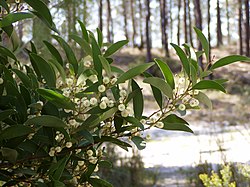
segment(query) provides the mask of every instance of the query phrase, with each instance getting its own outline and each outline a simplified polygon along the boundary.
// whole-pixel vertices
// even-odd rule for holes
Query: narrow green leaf
[[[14,30],[13,25],[8,25],[10,26],[2,27],[2,30],[9,36],[10,38]]]
[[[183,119],[174,114],[171,114],[169,115],[161,121],[164,123],[164,127],[161,129],[168,130],[172,130],[188,132],[193,133],[193,131],[186,125],[189,125],[188,122],[187,122]]]
[[[128,147],[132,147],[131,145],[116,138],[115,138],[108,136],[102,136],[101,138],[96,136],[95,135],[94,139],[96,143],[103,142],[110,142],[117,145],[122,148],[126,150],[127,151],[128,151]]]
[[[87,30],[84,24],[84,23],[79,20],[78,21],[78,22],[80,25],[82,31],[82,35],[83,39],[87,42],[89,42],[89,38]]]
[[[191,63],[190,66],[190,75],[192,82],[192,84],[196,84],[197,82],[197,72],[195,68]]]
[[[30,42],[31,48],[31,52],[37,54],[37,50],[35,45],[31,40]]]
[[[173,74],[171,70],[167,64],[168,63],[165,63],[162,61],[158,59],[156,59],[154,60],[160,69],[165,79],[171,87],[173,89],[175,88],[175,84]]]
[[[226,83],[228,80],[226,79],[214,79],[214,81],[222,85]]]
[[[27,126],[21,125],[13,125],[3,130],[0,135],[0,140],[4,140],[4,139],[6,140],[18,137],[27,135],[34,132],[32,128]]]
[[[106,181],[102,179],[96,178],[92,178],[90,177],[88,181],[92,186],[97,187],[113,187],[113,185]]]
[[[28,75],[30,78],[32,86],[33,89],[37,89],[39,87],[39,83],[37,79],[37,76],[35,74],[31,73],[30,73]]]
[[[46,46],[50,52],[55,58],[60,65],[63,66],[64,64],[63,60],[58,50],[50,43],[46,41],[43,41]]]
[[[7,5],[6,1],[0,1],[0,5],[9,13],[10,12],[8,4]]]
[[[145,149],[146,145],[146,143],[144,139],[138,136],[133,136],[132,139],[131,139],[138,149],[141,150]]]
[[[56,187],[65,187],[65,184],[62,182],[58,180],[54,180],[53,182],[53,186]],[[40,186],[43,187],[45,187],[45,186]],[[46,187],[47,187],[47,186],[46,184]],[[39,186],[37,186],[39,187],[41,187]],[[44,184],[44,183],[43,182],[43,184]]]
[[[9,81],[7,81],[6,87],[7,95],[12,96],[13,96],[13,100],[11,101],[15,107],[17,111],[18,119],[18,123],[21,123],[25,121],[27,116],[27,107],[24,99],[22,94],[19,91],[15,85]]]
[[[201,43],[204,50],[206,57],[208,63],[209,61],[209,45],[208,41],[202,32],[202,31],[195,27],[194,28],[194,29],[198,38]]]
[[[141,89],[138,84],[137,84],[135,80],[132,79],[131,85],[132,87],[132,91],[138,90],[136,95],[133,98],[133,106],[134,114],[137,119],[141,119],[143,111],[144,106],[144,102],[143,95]]]
[[[213,89],[222,91],[222,92],[226,93],[226,91],[224,87],[220,84],[215,81],[211,80],[203,80],[199,82],[192,87],[193,90],[198,89],[198,90],[207,89]]]
[[[6,119],[11,115],[15,113],[16,113],[16,111],[12,109],[6,109],[8,110],[4,110],[2,111],[1,109],[0,114],[0,121],[2,121]]]
[[[95,29],[97,30],[98,42],[99,47],[101,48],[103,44],[103,36],[102,32],[99,28]]]
[[[203,78],[208,76],[212,74],[212,71],[204,71],[200,73],[200,77]]]
[[[121,69],[115,66],[112,66],[111,64],[111,71],[116,73],[121,74],[125,72]]]
[[[144,130],[144,126],[143,125],[138,119],[134,117],[129,116],[123,119],[125,119],[125,120],[133,125],[136,125],[134,126],[141,128],[139,129]]]
[[[51,26],[53,22],[52,20],[52,17],[49,10],[47,6],[43,1],[39,0],[33,1],[35,0],[23,0],[28,4],[43,17],[44,17],[45,21],[46,20]]]
[[[150,84],[153,94],[154,98],[159,106],[160,108],[161,110],[162,108],[163,102],[162,93],[159,89],[151,85]],[[148,77],[152,77],[152,75],[150,73],[146,72],[144,72],[144,76],[148,78]]]
[[[3,69],[4,77],[3,78],[5,79],[3,80],[7,82],[8,81],[12,83],[15,88],[17,88],[17,84],[12,75],[12,74],[9,69],[7,69],[4,65],[0,64],[0,67],[4,68]]]
[[[111,117],[116,113],[118,109],[115,107],[113,108],[112,108],[108,110],[107,111],[102,113],[102,114],[98,116],[93,118],[93,117],[90,116],[83,124],[80,128],[77,129],[77,131],[87,128],[93,129],[94,128],[101,122]]]
[[[65,122],[64,122],[60,119],[54,116],[47,115],[43,115],[41,116],[37,116],[29,119],[24,123],[27,125],[36,125],[40,126],[53,127],[57,128],[64,127],[66,126]]]
[[[147,83],[153,86],[162,91],[163,94],[170,98],[173,98],[173,91],[169,84],[167,82],[160,78],[156,77],[151,77],[144,79],[144,81],[142,82]]]
[[[99,54],[99,58],[102,65],[105,71],[110,78],[111,76],[111,68],[109,63],[106,59],[106,58],[100,55]]]
[[[99,55],[101,55],[101,51],[99,45],[97,43],[96,38],[95,40],[94,36],[90,35],[91,39],[92,53],[93,60],[94,64],[94,68],[98,74],[97,77],[98,75],[98,80],[101,81],[102,77],[102,64],[99,58]]]
[[[4,158],[12,163],[13,163],[17,160],[18,154],[18,153],[15,149],[11,149],[6,147],[4,147],[0,149],[0,151],[2,154],[2,155]]]
[[[33,53],[29,55],[31,56],[31,57],[36,64],[38,68],[46,82],[49,87],[56,87],[56,76],[54,71],[50,64],[47,62],[41,57],[36,54]]]
[[[128,43],[128,40],[121,40],[123,41],[119,41],[111,45],[106,51],[104,55],[104,57],[108,57],[115,53],[117,51],[121,48]]]
[[[16,73],[16,74],[23,83],[27,88],[32,88],[32,84],[30,79],[26,74],[21,71],[17,69],[12,69],[12,71]]]
[[[184,69],[188,76],[190,75],[190,71],[189,62],[187,57],[183,50],[177,45],[172,43],[171,44],[174,48],[176,52],[180,59]]]
[[[11,24],[24,19],[33,18],[33,15],[31,13],[23,12],[17,12],[15,13],[10,13],[6,16],[0,21],[0,28],[5,27],[11,25]]]
[[[69,63],[72,64],[72,65],[74,69],[74,73],[77,74],[78,72],[78,63],[75,55],[72,49],[65,40],[61,38],[62,37],[56,35],[52,35],[53,38],[56,39],[61,46],[64,50]]]
[[[72,34],[68,36],[81,46],[81,48],[85,51],[87,55],[92,55],[92,50],[88,42],[84,39],[83,39],[77,35]]]
[[[65,83],[66,81],[66,73],[64,69],[61,65],[62,64],[58,63],[59,62],[53,59],[52,59],[47,62],[51,63],[49,64],[55,67],[55,71],[58,71],[60,75],[63,82]]]
[[[121,129],[124,123],[124,119],[123,118],[119,116],[115,116],[114,119],[114,125],[117,133],[120,133],[121,131]]]
[[[82,136],[92,144],[94,144],[94,140],[92,135],[89,131],[85,130],[82,130],[78,133]]]
[[[220,59],[215,62],[210,68],[210,70],[213,70],[217,68],[222,67],[229,64],[239,61],[243,61],[250,62],[250,58],[245,56],[237,55],[229,55],[231,56],[227,56]]]
[[[48,22],[48,20],[43,16],[45,15],[38,13],[40,12],[34,11],[29,11],[31,12],[35,15],[49,28],[55,32],[59,34],[59,31],[58,31],[54,22],[52,22],[52,24]]]
[[[0,52],[1,56],[6,56],[11,58],[16,61],[17,61],[17,59],[13,53],[7,48],[3,47],[5,46],[0,46]]]
[[[121,74],[116,83],[117,84],[123,83],[124,82],[129,79],[131,79],[136,76],[141,74],[151,67],[152,66],[154,65],[153,61],[152,63],[149,63],[141,64],[131,69],[130,69],[126,72],[122,74]]]
[[[38,89],[37,92],[44,98],[52,103],[59,108],[68,109],[74,110],[75,109],[75,105],[70,99],[59,93],[55,91],[48,89]]]
[[[58,180],[60,179],[62,175],[66,165],[70,157],[70,155],[66,155],[65,157],[58,161],[56,165],[54,166],[56,169],[54,174],[53,175],[53,179]]]
[[[111,169],[112,167],[112,163],[110,161],[106,160],[102,160],[98,162],[98,165],[102,168],[107,168]]]
[[[195,96],[195,99],[196,97],[199,101],[199,102],[204,104],[210,109],[212,109],[212,103],[208,96],[207,95],[200,91],[198,95]]]
[[[36,77],[37,80],[41,81],[41,73],[36,63],[32,57],[31,58],[31,54],[34,54],[32,52],[28,52],[31,64],[34,71],[35,71]]]

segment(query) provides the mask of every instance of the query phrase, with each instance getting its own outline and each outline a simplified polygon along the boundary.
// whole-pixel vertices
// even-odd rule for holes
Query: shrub
[[[180,75],[174,76],[167,64],[158,59],[150,63],[141,64],[125,72],[112,65],[112,55],[129,42],[125,40],[104,46],[102,32],[97,28],[97,38],[79,20],[82,36],[71,35],[72,39],[84,50],[85,56],[78,60],[74,52],[64,39],[58,35],[52,36],[60,45],[65,53],[65,59],[54,45],[46,41],[43,41],[52,57],[48,60],[43,59],[43,54],[38,53],[35,47],[31,42],[31,50],[27,50],[30,63],[26,65],[20,63],[10,49],[0,45],[0,94],[0,159],[0,181],[5,182],[3,186],[9,186],[17,184],[22,184],[40,186],[68,186],[72,185],[93,186],[112,186],[108,182],[99,178],[97,174],[98,168],[107,165],[108,161],[104,159],[105,148],[104,142],[112,143],[126,150],[131,147],[131,142],[135,144],[139,150],[145,148],[146,143],[140,133],[153,127],[165,130],[178,130],[192,133],[188,123],[176,114],[185,115],[187,110],[200,108],[200,102],[211,108],[212,104],[208,97],[200,90],[207,89],[213,89],[226,92],[223,86],[224,80],[206,80],[205,77],[212,73],[213,69],[241,60],[248,60],[247,57],[234,55],[220,59],[209,68],[208,54],[209,50],[207,41],[201,31],[195,28],[197,34],[205,51],[199,52],[185,44],[186,53],[179,46],[172,44],[180,59],[183,68]],[[136,81],[135,76],[143,75],[143,82],[151,85],[153,97],[160,108],[147,117],[143,115],[144,102],[142,89]],[[34,10],[35,14],[42,18],[52,29],[56,30],[50,19],[50,13],[43,3],[41,10],[31,0],[25,0]],[[10,17],[4,17],[1,21],[1,28],[7,33],[6,27],[11,26],[14,21],[26,18],[24,13],[9,13]],[[164,79],[150,75],[147,70],[153,66],[157,66],[162,72]],[[201,69],[196,61],[203,52],[207,59],[205,71]],[[39,4],[41,0],[35,0]]]

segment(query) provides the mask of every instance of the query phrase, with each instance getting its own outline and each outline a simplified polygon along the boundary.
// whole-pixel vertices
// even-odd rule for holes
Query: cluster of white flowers
[[[115,103],[114,100],[107,98],[109,97],[103,96],[105,97],[102,97],[100,101],[99,106],[101,109],[106,109],[108,107],[112,108],[112,106],[113,108]]]
[[[57,142],[61,142],[64,138],[64,133],[63,135],[60,131],[56,131],[56,135],[55,139]]]
[[[72,128],[78,128],[80,125],[81,124],[74,119],[71,119],[69,120],[67,125]]]
[[[49,152],[49,156],[51,156],[51,157],[55,156],[56,153],[60,153],[62,150],[63,149],[59,146],[55,147],[51,147]]]

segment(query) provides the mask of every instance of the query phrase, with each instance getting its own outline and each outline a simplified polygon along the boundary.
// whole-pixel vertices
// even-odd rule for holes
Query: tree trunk
[[[134,12],[134,0],[130,0],[130,5],[131,13],[132,23],[132,27],[133,31],[132,32],[132,37],[133,47],[136,47],[136,40],[135,42],[136,34],[136,28],[135,19],[134,15],[135,17]]]
[[[240,0],[238,0],[238,6],[239,6],[238,10],[239,18],[238,23],[239,39],[239,49],[240,55],[243,55],[243,43],[242,28],[242,1]]]
[[[193,31],[192,26],[191,11],[190,4],[190,0],[188,0],[188,13],[189,27],[189,40],[191,41],[189,41],[191,45],[192,47],[193,45],[193,36],[192,35]]]
[[[103,30],[103,17],[102,19],[103,15],[103,1],[101,0],[99,0],[99,28],[102,32]]]
[[[200,0],[194,0],[194,4],[195,16],[196,27],[201,30],[202,30],[202,17],[201,13]],[[198,60],[198,62],[201,68],[204,69],[202,61],[202,55]],[[198,50],[201,51],[202,49],[201,41],[200,43],[198,40]]]
[[[129,39],[127,25],[127,4],[126,0],[123,0],[123,10],[124,24],[124,30],[126,39]]]
[[[245,19],[246,17],[245,24],[245,45],[246,49],[244,50],[246,50],[245,54],[246,56],[250,56],[250,52],[249,49],[250,51],[249,38],[250,40],[249,36],[250,32],[249,34],[249,0],[245,0]]]
[[[230,38],[231,40],[230,35],[230,23],[229,8],[229,4],[228,0],[226,0],[226,10],[227,24],[227,43],[230,44]]]
[[[170,38],[172,42],[173,40],[173,24],[172,9],[172,0],[170,0],[169,3],[169,10],[170,24]]]
[[[76,33],[77,32],[76,30],[76,26],[77,18],[76,20],[77,15],[76,8],[76,1],[73,1],[72,10],[73,8],[72,13],[72,33]]]
[[[113,34],[114,36],[113,31],[113,24],[112,13],[111,9],[110,0],[107,0],[107,41],[110,43],[114,42],[113,41]]]
[[[209,49],[211,49],[211,43],[210,28],[211,17],[210,12],[210,0],[207,0],[207,17],[208,31],[208,39]],[[208,61],[211,62],[211,50],[209,50],[209,57]]]
[[[181,4],[181,0],[178,0],[178,16],[177,20],[178,18],[177,32],[177,42],[179,46],[180,44],[180,18]]]
[[[147,11],[146,20],[146,38],[147,52],[147,56],[146,61],[148,62],[152,61],[151,46],[151,37],[150,28],[151,30],[150,23],[150,18],[151,14],[150,9],[150,0],[146,0],[146,7]]]
[[[217,8],[216,6],[217,12],[217,47],[221,46],[223,44],[222,40],[222,36],[221,23],[220,8],[220,2],[221,1],[217,0]]]
[[[166,58],[167,57],[169,57],[168,42],[168,38],[166,30],[167,28],[166,29],[167,23],[166,8],[166,0],[160,0],[160,7],[161,23],[161,29],[162,43],[162,47],[164,50]]]
[[[188,9],[187,4],[187,0],[184,0],[184,4],[183,9],[184,7],[184,21],[183,19],[184,23],[184,35],[185,41],[184,39],[185,43],[188,43],[188,33],[187,18],[187,7]]]
[[[144,31],[143,26],[143,21],[144,23],[143,19],[144,21],[143,17],[143,13],[141,0],[139,0],[139,8],[140,22],[139,24],[140,28],[140,43],[141,41],[139,48],[140,50],[144,48],[144,44],[143,29]]]
[[[86,10],[88,10],[87,1],[85,0],[83,2],[83,23],[86,24],[87,22],[88,15],[88,11]]]

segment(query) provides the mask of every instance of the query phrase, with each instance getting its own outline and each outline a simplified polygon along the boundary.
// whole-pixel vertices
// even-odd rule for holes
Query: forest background
[[[162,58],[171,59],[174,55],[170,48],[169,43],[172,42],[178,44],[188,43],[199,49],[201,46],[198,42],[193,30],[194,26],[202,30],[209,40],[211,47],[219,51],[224,51],[230,49],[230,53],[239,54],[249,56],[249,1],[245,0],[240,0],[236,1],[230,0],[209,0],[205,1],[195,0],[100,0],[96,1],[86,0],[70,0],[64,1],[54,0],[48,1],[44,0],[51,12],[55,23],[59,32],[69,43],[74,43],[71,39],[71,34],[79,33],[80,29],[77,24],[78,19],[84,22],[88,29],[93,31],[97,26],[103,31],[104,37],[104,41],[110,43],[123,39],[129,39],[128,49],[139,49],[141,56],[145,56],[144,61],[148,62],[152,60],[156,54],[154,52],[156,48]],[[35,18],[34,19],[18,21],[16,33],[19,37],[22,48],[18,49],[21,55],[23,49],[27,46],[30,40],[33,40],[39,51],[43,51],[45,47],[42,40],[51,40],[50,35],[53,31],[49,30],[39,19]],[[17,2],[11,9],[19,11],[27,9],[26,5]],[[249,84],[249,79],[244,77],[243,82]],[[138,63],[133,58],[130,63]],[[212,52],[210,59],[214,58]]]

